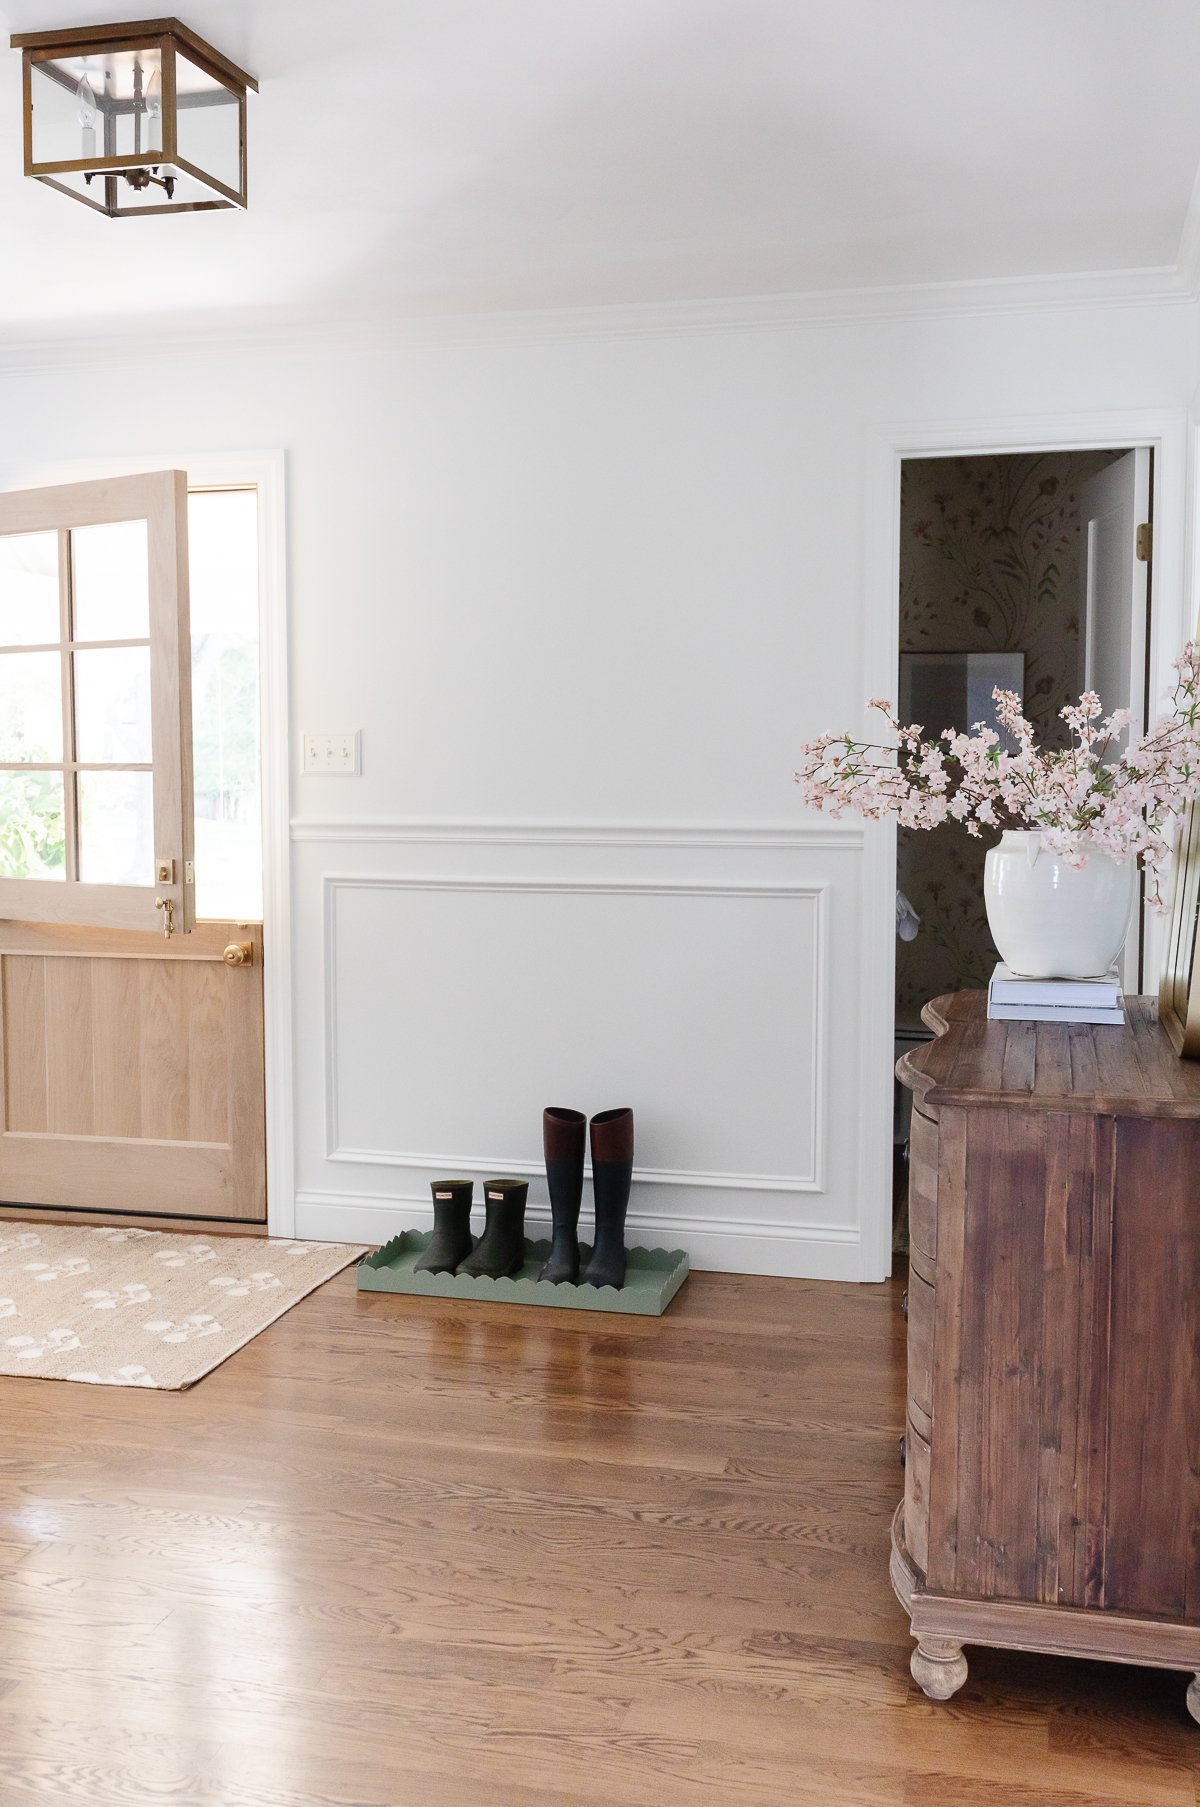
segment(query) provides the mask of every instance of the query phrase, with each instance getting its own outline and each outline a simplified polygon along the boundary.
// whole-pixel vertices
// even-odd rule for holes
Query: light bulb
[[[145,102],[147,118],[147,149],[151,151],[162,149],[161,119],[162,103],[162,89],[161,72],[156,67],[145,87]]]
[[[98,114],[98,97],[86,70],[77,86],[78,117],[81,128],[81,156],[86,159],[96,157],[96,122]]]

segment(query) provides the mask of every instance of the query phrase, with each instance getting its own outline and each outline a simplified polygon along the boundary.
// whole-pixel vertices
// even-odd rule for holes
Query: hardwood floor
[[[167,1394],[31,1381],[0,1381],[0,1807],[640,1807],[1196,1807],[1200,1733],[1184,1713],[1185,1677],[972,1650],[970,1681],[952,1703],[935,1707],[909,1681],[907,1624],[887,1585],[888,1523],[902,1484],[896,1453],[905,1400],[899,1290],[696,1274],[661,1322],[355,1295],[352,1271],[315,1293],[188,1394]]]

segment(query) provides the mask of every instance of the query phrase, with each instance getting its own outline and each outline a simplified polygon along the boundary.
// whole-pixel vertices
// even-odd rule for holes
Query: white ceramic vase
[[[1001,959],[1014,973],[1033,978],[1087,978],[1104,976],[1116,961],[1126,937],[1136,893],[1137,870],[1135,861],[1120,863],[1098,850],[1089,850],[1083,868],[1071,867],[1062,856],[1046,847],[1038,831],[1004,830],[1000,844],[986,855],[984,888],[987,919]]]

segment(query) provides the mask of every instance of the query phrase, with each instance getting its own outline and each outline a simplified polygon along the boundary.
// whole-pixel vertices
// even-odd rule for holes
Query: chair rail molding
[[[708,848],[734,851],[860,849],[864,842],[863,825],[814,821],[777,823],[663,822],[565,822],[538,820],[399,818],[295,819],[290,826],[293,842],[433,845],[524,846],[571,846],[629,848]]]
[[[352,1146],[342,1140],[339,1080],[339,901],[349,892],[362,891],[546,895],[602,898],[663,897],[689,901],[734,899],[753,904],[762,900],[784,900],[806,905],[812,912],[810,985],[811,1033],[804,1052],[812,1083],[808,1097],[797,1101],[797,1119],[804,1123],[810,1159],[807,1172],[790,1173],[635,1167],[634,1182],[664,1187],[716,1189],[755,1194],[818,1194],[826,1192],[827,1093],[829,1004],[828,881],[800,879],[775,882],[729,878],[706,880],[523,878],[499,875],[326,874],[324,878],[325,1070],[325,1160],[348,1165],[430,1170],[454,1168],[469,1172],[540,1173],[540,1162],[531,1160]],[[779,1238],[809,1235],[809,1228],[775,1221],[752,1225],[738,1219],[743,1234],[757,1229]],[[646,1220],[657,1229],[689,1220],[655,1213]],[[841,1228],[833,1240],[858,1246],[858,1228]],[[705,1231],[714,1231],[723,1220],[703,1218]],[[818,1241],[831,1240],[824,1230],[813,1230]]]

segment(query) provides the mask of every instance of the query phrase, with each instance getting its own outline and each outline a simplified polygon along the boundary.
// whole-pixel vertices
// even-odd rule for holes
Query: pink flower
[[[1147,896],[1161,905],[1161,874],[1169,855],[1175,816],[1187,802],[1200,796],[1200,647],[1190,641],[1173,664],[1178,678],[1169,711],[1114,761],[1104,762],[1111,743],[1133,721],[1129,709],[1117,709],[1104,719],[1100,697],[1089,691],[1060,712],[1075,740],[1066,750],[1041,750],[1015,692],[995,689],[996,714],[1015,751],[1002,746],[997,732],[978,723],[970,735],[947,730],[927,741],[921,724],[900,725],[886,700],[871,698],[870,707],[885,716],[894,739],[885,745],[859,741],[849,734],[823,734],[804,746],[797,778],[805,804],[838,815],[847,807],[872,820],[893,815],[902,826],[930,830],[949,818],[963,823],[970,834],[999,826],[1035,827],[1070,864],[1081,865],[1089,848],[1098,847],[1119,861],[1139,859],[1147,874]]]

